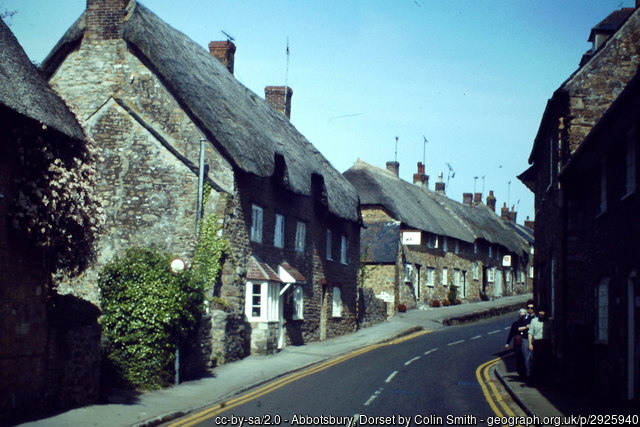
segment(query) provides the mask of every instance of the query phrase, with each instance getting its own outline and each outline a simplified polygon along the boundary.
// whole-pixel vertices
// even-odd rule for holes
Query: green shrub
[[[104,267],[99,278],[103,315],[101,319],[104,334],[109,340],[108,356],[125,381],[134,386],[149,390],[170,384],[174,373],[175,350],[177,341],[185,338],[195,325],[201,313],[204,299],[204,291],[201,280],[194,280],[190,269],[178,274],[171,273],[170,264],[173,257],[156,249],[131,248],[121,257],[117,257]]]
[[[457,296],[457,288],[455,285],[451,284],[449,287],[447,298],[452,305],[454,305],[456,304]]]

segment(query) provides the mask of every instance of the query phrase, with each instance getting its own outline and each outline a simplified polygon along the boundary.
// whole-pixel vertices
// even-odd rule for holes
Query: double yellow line
[[[365,347],[356,351],[336,358],[311,367],[305,370],[289,375],[236,398],[218,404],[199,412],[195,413],[176,422],[171,424],[172,427],[185,427],[192,426],[198,423],[211,418],[234,407],[241,405],[278,389],[292,382],[327,369],[333,366],[370,351],[385,346],[394,345],[412,339],[430,332],[423,330],[390,341]]]
[[[497,416],[502,418],[506,416],[511,417],[516,417],[515,413],[510,408],[503,399],[495,384],[495,380],[491,378],[490,371],[492,368],[504,358],[500,357],[499,358],[493,359],[479,366],[476,370],[476,377],[482,389],[483,393],[491,408]],[[522,427],[520,424],[515,427]]]

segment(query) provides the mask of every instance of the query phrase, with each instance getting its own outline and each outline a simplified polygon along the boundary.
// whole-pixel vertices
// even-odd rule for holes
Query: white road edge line
[[[434,348],[434,349],[429,350],[424,353],[424,355],[427,355],[437,350],[438,350],[438,348]]]
[[[456,341],[446,344],[449,346],[455,345],[461,343],[465,342],[463,341],[465,340],[458,340],[460,341]]]
[[[496,331],[492,331],[488,333],[489,335],[492,334],[498,333],[501,331],[499,330],[494,330]]]
[[[389,383],[395,376],[398,372],[399,371],[395,371],[389,375],[385,381],[385,383]]]
[[[482,337],[482,335],[479,335],[475,336],[469,339],[472,340],[478,339]]]
[[[377,395],[372,395],[364,404],[364,406],[369,406],[373,401],[374,400],[377,398]]]
[[[405,366],[407,366],[413,362],[421,358],[419,357],[421,356],[417,356],[412,359],[404,363]]]

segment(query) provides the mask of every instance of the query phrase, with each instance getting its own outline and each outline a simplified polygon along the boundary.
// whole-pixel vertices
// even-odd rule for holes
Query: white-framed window
[[[449,251],[448,250],[448,241],[447,237],[443,237],[442,242],[443,242],[442,246],[442,250],[445,252]]]
[[[256,205],[252,205],[252,210],[251,229],[250,238],[253,242],[262,243],[263,216],[263,209]]]
[[[438,248],[438,236],[433,234],[429,234],[428,243],[428,247],[431,248]]]
[[[455,240],[454,245],[454,252],[455,254],[459,254],[460,247],[459,245],[459,241],[457,240]]]
[[[443,267],[442,270],[442,285],[444,286],[448,286],[448,269],[447,267]]]
[[[511,293],[514,289],[513,285],[512,274],[513,274],[511,269],[507,269],[506,271],[505,269],[505,279],[507,287]]]
[[[332,298],[332,316],[335,317],[341,317],[342,315],[342,305],[341,290],[339,287],[335,286],[333,287]]]
[[[608,291],[609,285],[609,278],[603,278],[598,285],[597,296],[598,305],[597,308],[597,341],[603,343],[607,343],[608,341],[609,299]]]
[[[341,236],[340,257],[340,261],[341,263],[346,265],[347,263],[347,237],[343,235]]]
[[[303,253],[305,249],[306,229],[306,223],[298,221],[296,227],[295,248],[296,252]]]
[[[404,266],[404,274],[405,276],[404,281],[407,282],[412,282],[413,280],[413,265],[409,263],[405,263]]]
[[[292,316],[293,320],[300,320],[304,319],[304,291],[302,286],[298,285],[293,288],[293,311]]]
[[[434,286],[435,282],[435,269],[432,267],[427,267],[426,272],[426,285],[432,287]]]
[[[474,254],[477,254],[479,250],[479,246],[477,242],[474,242]]]
[[[529,268],[529,278],[534,279],[534,269],[533,265],[530,265]]]
[[[521,283],[525,283],[525,275],[524,271],[521,270],[519,273],[519,282]]]
[[[278,248],[284,248],[285,242],[285,217],[280,214],[276,214],[275,219],[274,243],[274,246]]]
[[[480,268],[480,265],[477,263],[475,263],[473,267],[473,279],[475,280],[479,280],[480,273],[479,275]]]
[[[489,245],[488,250],[488,257],[491,258],[493,257],[493,250],[492,245]]]
[[[636,188],[636,175],[637,171],[636,166],[636,147],[634,139],[632,138],[630,133],[627,137],[626,145],[625,164],[625,197],[635,192]]]
[[[488,268],[487,271],[487,281],[489,282],[493,282],[495,281],[496,269],[494,268]]]
[[[330,229],[326,229],[326,259],[331,261],[332,259],[333,261],[332,254],[332,233]]]
[[[606,212],[607,208],[607,175],[606,158],[601,160],[600,169],[600,188],[599,213],[602,214]]]
[[[249,321],[254,322],[277,321],[279,313],[279,296],[280,284],[271,282],[261,282],[255,283],[251,282],[247,282],[246,289],[246,296],[245,313]]]
[[[454,284],[457,288],[458,287],[461,285],[461,271],[458,269],[454,269],[454,277],[453,275]]]

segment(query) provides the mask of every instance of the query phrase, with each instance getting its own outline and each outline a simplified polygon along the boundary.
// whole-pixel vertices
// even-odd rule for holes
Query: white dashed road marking
[[[380,388],[366,401],[364,405],[367,406],[369,406],[381,393],[383,389],[381,388]]]
[[[389,383],[395,376],[398,372],[399,371],[395,371],[389,375],[385,381],[385,383]]]
[[[475,336],[469,339],[472,340],[478,339],[482,337],[482,335],[479,335]]]
[[[498,333],[501,331],[499,330],[494,330],[496,331],[492,331],[488,333],[489,335],[492,334]]]
[[[511,328],[509,327],[505,327],[504,330],[508,330]]]
[[[418,356],[404,363],[405,366],[407,366],[413,362],[421,358],[419,357],[421,356]]]
[[[437,350],[438,350],[438,348],[434,348],[434,349],[429,350],[424,353],[424,355],[427,355]]]
[[[465,342],[463,341],[465,340],[458,340],[460,341],[456,341],[446,344],[449,346],[455,345],[461,343]]]

